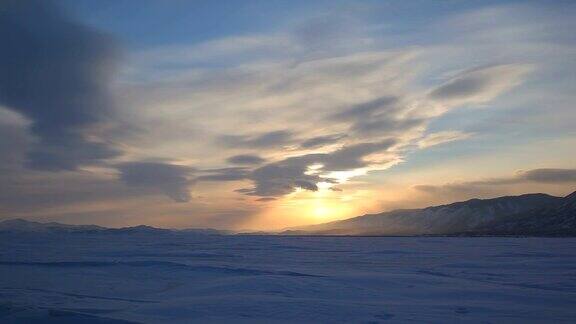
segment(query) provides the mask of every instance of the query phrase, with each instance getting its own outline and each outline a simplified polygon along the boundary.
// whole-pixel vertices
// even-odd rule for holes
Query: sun
[[[290,227],[317,224],[341,220],[359,215],[366,212],[368,208],[372,208],[372,206],[365,203],[357,202],[361,197],[363,201],[375,201],[371,193],[357,190],[344,193],[342,190],[330,190],[331,187],[319,183],[317,191],[309,191],[301,189],[297,189],[286,197],[274,201],[268,204],[261,212],[258,216],[251,220],[252,223],[243,224],[244,227],[261,228],[269,228],[273,227],[281,229]]]
[[[335,201],[330,199],[327,199],[323,197],[320,197],[308,202],[308,206],[304,209],[307,210],[309,217],[321,222],[335,220],[341,218],[345,208]]]
[[[325,218],[329,217],[330,211],[323,203],[317,203],[317,205],[313,207],[312,212],[313,215],[318,218]]]

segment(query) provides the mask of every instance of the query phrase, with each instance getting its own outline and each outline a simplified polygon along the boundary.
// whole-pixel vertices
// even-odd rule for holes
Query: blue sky
[[[0,80],[0,150],[7,157],[0,167],[0,180],[8,184],[0,193],[1,216],[118,226],[135,224],[268,229],[327,221],[395,208],[418,207],[463,199],[540,191],[561,195],[574,191],[576,183],[574,109],[576,82],[575,4],[568,1],[208,1],[61,0],[8,2],[0,21],[0,41],[6,49],[0,56],[0,67],[6,72]]]

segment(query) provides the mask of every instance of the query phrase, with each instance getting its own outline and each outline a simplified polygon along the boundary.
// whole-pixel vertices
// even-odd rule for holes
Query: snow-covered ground
[[[213,236],[190,234],[3,234],[0,238],[0,323],[120,323],[127,322],[160,323],[228,322],[239,323],[349,323],[406,322],[429,323],[473,322],[484,323],[535,322],[574,323],[576,319],[576,239],[556,238],[316,237],[242,236]]]

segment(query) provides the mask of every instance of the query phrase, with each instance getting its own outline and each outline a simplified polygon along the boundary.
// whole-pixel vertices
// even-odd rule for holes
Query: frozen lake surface
[[[0,238],[0,322],[5,323],[213,323],[370,323],[387,322],[444,323],[461,322],[484,323],[576,323],[576,238],[558,238],[312,237],[238,236],[212,236],[192,234],[19,234],[3,234]]]

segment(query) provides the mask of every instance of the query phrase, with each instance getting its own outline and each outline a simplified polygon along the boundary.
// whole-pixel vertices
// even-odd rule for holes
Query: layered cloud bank
[[[350,4],[317,10],[275,28],[242,33],[229,30],[223,35],[196,41],[180,40],[133,46],[98,30],[73,18],[52,2],[7,1],[0,12],[0,83],[2,130],[11,140],[0,140],[1,154],[13,157],[10,164],[2,164],[2,177],[11,187],[0,193],[0,202],[15,216],[44,215],[22,207],[22,201],[30,199],[35,206],[90,217],[106,212],[105,203],[114,201],[113,214],[121,214],[134,205],[150,203],[149,214],[173,215],[170,224],[194,223],[190,215],[205,215],[203,222],[234,226],[271,208],[302,208],[320,213],[328,207],[317,204],[353,204],[391,194],[399,185],[429,194],[439,193],[455,187],[549,183],[572,185],[571,162],[560,148],[541,155],[542,141],[554,139],[556,147],[571,143],[574,91],[570,77],[575,71],[576,43],[566,31],[575,25],[568,13],[576,11],[573,5],[502,5],[437,13],[436,18],[401,32],[393,29],[408,24],[395,20],[382,7]],[[77,177],[93,178],[98,187],[97,199],[84,207],[57,200],[46,202],[33,198],[77,185]],[[482,167],[492,155],[508,157],[513,169],[533,169],[508,178],[495,178],[490,174],[508,172],[512,167]],[[449,180],[435,167],[444,162],[458,166]],[[186,204],[174,206],[158,195]],[[122,192],[125,205],[117,206],[118,192]],[[406,164],[404,174],[388,173]],[[53,172],[66,170],[58,181]],[[426,180],[415,179],[415,174],[426,174]],[[22,143],[17,149],[10,142]]]

